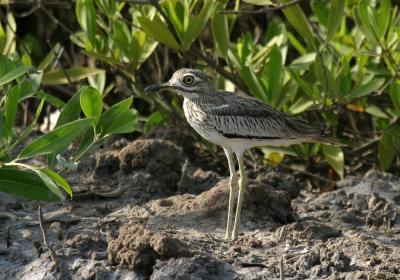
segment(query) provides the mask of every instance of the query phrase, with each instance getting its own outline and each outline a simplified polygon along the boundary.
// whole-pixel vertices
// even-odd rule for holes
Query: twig
[[[271,6],[266,6],[260,9],[254,10],[232,10],[220,11],[219,14],[234,14],[238,15],[247,14],[259,14],[264,13],[268,11],[273,11],[280,10],[284,9],[293,5],[295,5],[302,1],[303,0],[294,0],[292,1],[281,5]]]
[[[69,85],[72,85],[72,81],[70,76],[66,70],[62,66],[60,62],[60,58],[63,51],[63,48],[60,49],[59,53],[58,53],[55,51],[53,46],[50,40],[47,40],[47,44],[48,44],[55,57],[56,63],[59,63],[64,76],[65,76],[67,80]]]
[[[200,50],[195,48],[191,48],[192,55],[193,55],[199,58],[207,63],[207,65],[213,68],[220,74],[231,81],[233,83],[240,89],[245,92],[248,93],[248,91],[245,85],[240,76],[235,75],[225,70],[223,66],[217,64],[213,59],[208,56],[202,54]]]
[[[50,271],[52,271],[59,265],[59,261],[55,252],[51,246],[49,245],[48,241],[46,228],[45,228],[43,215],[41,206],[40,204],[38,208],[38,212],[39,224],[42,232],[43,238],[43,240],[45,245],[49,251],[51,258],[54,264],[53,265]]]
[[[279,267],[280,269],[280,280],[284,280],[284,259],[283,254],[280,259]]]
[[[75,33],[60,21],[46,8],[42,5],[39,5],[39,9],[43,11],[55,24],[59,26],[69,34],[71,35]]]

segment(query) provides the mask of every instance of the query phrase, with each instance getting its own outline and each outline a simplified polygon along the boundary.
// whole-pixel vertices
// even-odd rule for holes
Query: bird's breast
[[[185,99],[183,105],[185,117],[192,128],[203,137],[209,140],[214,136],[217,132],[213,124],[212,119],[198,104],[187,99]]]

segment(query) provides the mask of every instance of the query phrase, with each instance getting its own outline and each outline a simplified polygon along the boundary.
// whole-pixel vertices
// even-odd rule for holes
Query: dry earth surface
[[[130,142],[123,139],[114,139],[81,161],[78,170],[65,174],[75,191],[75,199],[53,204],[43,204],[49,240],[57,255],[59,263],[55,268],[43,243],[37,216],[38,203],[14,198],[2,193],[0,199],[0,279],[242,279],[280,279],[282,264],[284,279],[400,279],[400,179],[386,173],[371,172],[363,176],[349,177],[340,182],[337,190],[319,194],[305,191],[295,177],[277,168],[249,170],[250,181],[245,196],[241,233],[237,242],[227,242],[222,239],[225,230],[229,183],[227,179],[225,159],[221,158],[217,161],[201,156],[191,145],[192,139],[180,131],[160,130],[145,138]]]

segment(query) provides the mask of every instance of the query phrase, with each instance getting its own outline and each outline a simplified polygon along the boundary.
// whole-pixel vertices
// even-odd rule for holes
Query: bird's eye
[[[192,86],[194,84],[194,80],[195,81],[193,76],[191,75],[186,75],[183,79],[183,81],[182,79],[184,85],[187,86]]]

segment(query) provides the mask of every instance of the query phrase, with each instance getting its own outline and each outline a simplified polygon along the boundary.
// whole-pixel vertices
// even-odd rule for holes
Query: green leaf
[[[71,69],[56,70],[58,71],[49,72],[44,74],[43,77],[42,83],[46,85],[54,85],[67,84],[71,82],[75,82],[83,79],[88,77],[92,75],[96,75],[101,73],[105,73],[103,69],[91,68],[69,68]]]
[[[95,128],[88,130],[83,137],[77,150],[75,153],[75,158],[80,158],[92,148],[94,143],[95,143],[96,136],[95,132]],[[64,159],[64,165],[69,168],[71,169],[72,166],[71,163],[67,162]],[[60,162],[59,158],[57,156],[57,160]]]
[[[92,118],[88,118],[75,121],[58,127],[52,131],[35,139],[22,150],[18,157],[19,160],[29,158],[40,155],[55,153],[68,147],[74,140],[88,129],[93,123],[94,119]]]
[[[330,41],[333,36],[340,25],[342,21],[344,14],[344,0],[332,0],[328,19],[328,25],[327,36],[326,41]]]
[[[9,55],[14,53],[16,49],[16,31],[18,35],[18,32],[17,27],[15,19],[11,10],[10,9],[7,13],[5,18],[7,22],[6,27],[6,40],[4,48],[2,53],[5,54]]]
[[[181,49],[179,44],[174,37],[171,32],[162,21],[158,15],[155,15],[155,16],[152,21],[144,17],[138,17],[138,20],[142,28],[149,36],[173,49],[177,50]]]
[[[161,112],[154,112],[148,117],[144,128],[144,133],[146,134],[150,131],[156,126],[164,122],[165,120],[165,118]]]
[[[311,7],[314,14],[317,17],[320,24],[326,27],[328,26],[329,10],[330,7],[329,7],[325,1],[310,1],[311,3]]]
[[[267,102],[268,100],[264,90],[259,81],[256,75],[252,69],[248,66],[242,66],[241,69],[241,73],[243,78],[246,85],[250,90],[253,95],[263,101]]]
[[[189,22],[189,25],[187,29],[183,35],[183,47],[186,51],[190,46],[192,42],[193,41],[198,37],[203,30],[208,21],[211,16],[214,9],[214,1],[208,0],[206,0],[202,9],[198,15],[195,19]]]
[[[180,1],[164,1],[165,5],[164,6],[169,18],[170,18],[171,22],[173,25],[179,37],[180,40],[187,25],[189,15],[189,11],[187,3],[184,3]]]
[[[378,156],[380,164],[382,170],[386,171],[391,165],[394,159],[399,151],[395,149],[400,139],[400,126],[398,125],[394,125],[383,132],[380,139],[378,151]]]
[[[60,200],[64,200],[64,195],[53,181],[45,172],[41,172],[43,171],[38,169],[33,169],[33,170],[42,180],[51,192],[53,192],[56,196],[60,198]]]
[[[373,104],[369,104],[371,105],[368,105],[365,111],[370,114],[376,117],[378,117],[388,119],[391,117],[386,113],[379,107]]]
[[[17,139],[10,147],[10,150],[17,146],[25,140],[34,128],[36,125],[39,117],[44,105],[45,99],[42,99],[35,113],[35,117],[34,119],[29,126],[24,129]]]
[[[95,48],[96,44],[95,35],[96,37],[96,15],[97,17],[96,12],[93,2],[93,0],[77,0],[76,3],[76,10],[75,8],[76,17],[80,25],[85,32],[86,32],[90,42],[93,48]]]
[[[274,106],[276,105],[282,84],[283,69],[282,60],[282,55],[279,48],[275,45],[274,45],[269,55],[269,61],[266,65],[266,75],[268,78],[268,94],[269,103]]]
[[[361,0],[359,4],[355,6],[354,11],[354,18],[357,25],[368,41],[379,45],[379,43],[374,33],[374,30],[371,21],[370,22],[371,17],[369,11],[368,13],[368,9],[370,2],[365,0]]]
[[[288,71],[292,79],[297,83],[307,96],[314,99],[315,97],[316,99],[316,95],[314,91],[312,86],[298,75],[297,73],[290,68],[289,67]]]
[[[50,51],[40,64],[39,63],[38,70],[43,71],[45,71],[51,63],[52,63],[57,59],[57,55],[59,55],[62,49],[60,44],[58,42]]]
[[[8,56],[0,54],[0,78],[2,78],[7,74],[11,72],[11,71],[15,69],[15,67],[14,63]]]
[[[298,4],[294,5],[292,5],[282,10],[282,11],[289,22],[298,33],[300,34],[307,44],[312,50],[316,50],[315,40],[314,39],[313,32],[309,23],[306,16]],[[289,1],[290,0],[283,0],[280,2],[285,3]]]
[[[384,78],[375,78],[365,84],[353,89],[347,96],[347,99],[352,100],[350,99],[359,98],[368,95],[377,90],[384,84],[385,80]]]
[[[288,108],[289,113],[294,114],[298,114],[306,110],[312,106],[313,104],[314,106],[314,101],[315,100],[311,99],[305,95],[304,95],[300,97]]]
[[[4,168],[0,168],[0,191],[12,194],[17,196],[26,198],[31,199],[51,202],[54,201],[59,201],[60,197],[56,196],[46,185],[41,179],[38,175],[33,172],[20,170],[12,168],[6,168],[2,167]]]
[[[225,5],[221,2],[218,2],[216,6],[215,12],[211,22],[212,26],[213,38],[216,42],[216,45],[219,52],[221,56],[226,56],[229,46],[229,37],[230,35],[228,23],[228,18],[224,15],[219,13],[219,12],[224,10]]]
[[[327,145],[323,144],[322,147],[322,151],[325,158],[328,162],[331,167],[339,174],[342,179],[344,175],[344,155],[342,150],[340,146]]]
[[[47,102],[51,104],[52,105],[57,108],[61,108],[65,106],[65,102],[60,99],[56,97],[41,90],[41,91],[36,92],[35,97],[42,99],[45,98]]]
[[[290,32],[289,31],[287,35],[290,42],[295,49],[302,55],[306,55],[307,54],[307,50],[306,49],[298,39]]]
[[[382,0],[378,11],[378,16],[376,17],[377,25],[378,32],[380,37],[383,38],[385,35],[390,22],[391,0]]]
[[[19,96],[20,91],[18,86],[14,86],[6,95],[5,114],[4,119],[5,117],[5,137],[10,137],[17,113],[18,104]]]
[[[39,170],[44,173],[52,180],[58,185],[63,188],[68,195],[69,195],[71,199],[73,195],[71,186],[70,186],[66,180],[57,173],[48,168],[43,168]]]
[[[129,58],[131,57],[131,43],[132,35],[131,35],[128,27],[124,22],[120,21],[114,21],[113,26],[113,37],[116,44],[122,51],[125,56]]]
[[[400,80],[396,80],[392,82],[389,87],[389,92],[394,106],[398,114],[399,112],[400,114]]]
[[[81,110],[80,103],[80,97],[81,93],[84,88],[82,87],[73,95],[67,103],[62,110],[58,119],[55,127],[58,127],[67,123],[69,123],[76,120],[80,117]]]
[[[95,122],[96,124],[99,119],[102,111],[103,105],[101,94],[100,95],[99,91],[92,87],[86,86],[82,88],[80,96],[80,103],[82,110],[87,118],[91,118],[91,117],[95,118]]]
[[[103,130],[103,133],[109,135],[113,134],[117,134],[130,133],[136,130],[138,122],[138,113],[137,111],[133,109],[129,109],[124,111],[119,114],[116,115],[112,120],[110,124],[110,127],[108,131]]]
[[[1,86],[10,82],[14,80],[27,73],[31,68],[32,67],[25,66],[21,66],[11,71],[4,76],[0,79],[0,86]]]
[[[316,53],[315,52],[311,52],[301,56],[293,60],[289,67],[292,70],[307,70],[309,69],[311,64],[315,62],[316,57]]]
[[[134,98],[130,97],[116,104],[111,107],[101,115],[100,119],[97,125],[96,130],[97,131],[103,136],[110,133],[110,131],[112,131],[114,124],[115,120],[119,118],[125,111],[129,110],[130,107]]]
[[[1,147],[5,146],[7,141],[6,141],[4,125],[4,118],[2,110],[0,110],[0,160],[3,155],[2,150],[1,152]]]
[[[20,91],[20,101],[24,99],[35,95],[41,84],[43,73],[42,71],[37,71],[39,72],[32,73],[26,78],[25,78],[19,83]]]

